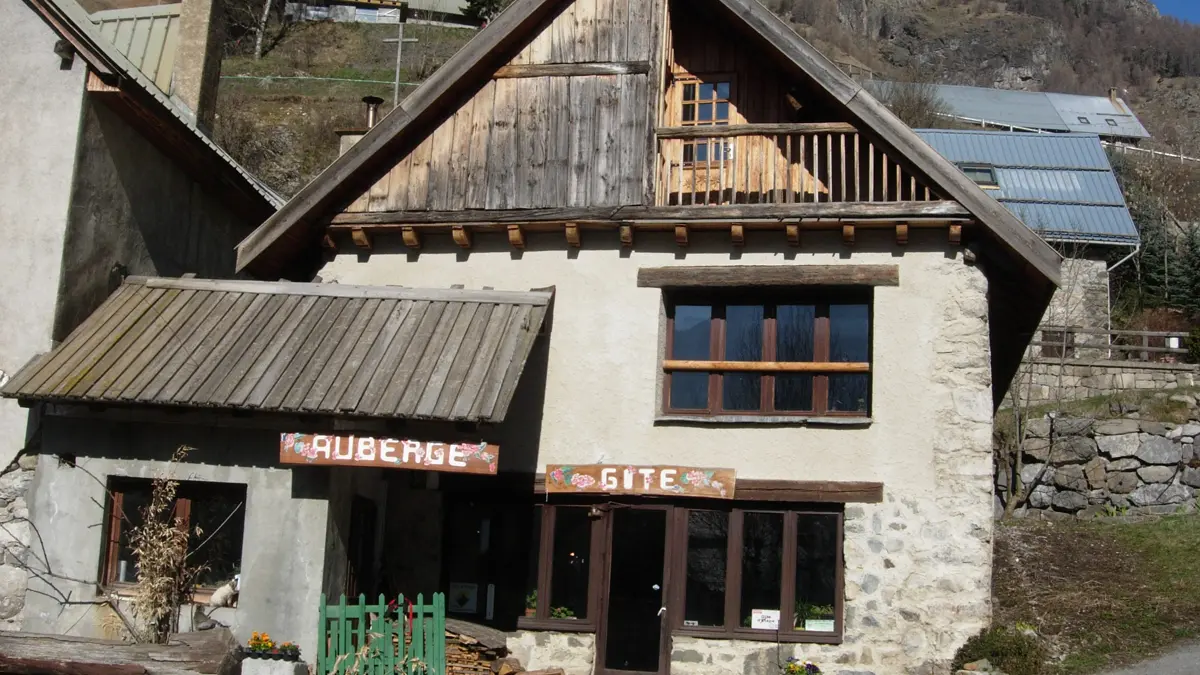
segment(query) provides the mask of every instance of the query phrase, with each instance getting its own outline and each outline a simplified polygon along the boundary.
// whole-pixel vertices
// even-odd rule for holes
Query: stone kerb
[[[1038,513],[1048,517],[1073,515],[1084,518],[1100,515],[1161,515],[1198,510],[1197,496],[1200,491],[1200,455],[1195,447],[1200,435],[1200,419],[1179,425],[1138,420],[1135,416],[1100,420],[1062,417],[1033,420],[1021,448],[1024,462],[1020,477],[1029,499],[1013,513],[1019,517]],[[997,495],[1002,503],[1007,497],[1008,480],[1003,469],[997,473]]]

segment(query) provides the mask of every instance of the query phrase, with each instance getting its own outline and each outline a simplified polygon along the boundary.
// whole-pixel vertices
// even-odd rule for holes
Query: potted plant
[[[550,617],[556,619],[575,619],[576,617],[573,611],[566,607],[552,607],[550,611]]]
[[[818,666],[814,663],[806,660],[802,661],[794,657],[789,657],[783,671],[784,675],[820,675],[822,672]]]
[[[292,661],[298,661],[300,657],[300,648],[295,644],[291,642],[285,642],[278,646],[279,652],[284,656],[285,660]]]
[[[246,658],[256,659],[298,661],[300,653],[299,647],[293,643],[287,642],[276,644],[269,634],[264,632],[254,632],[247,644],[242,651]]]
[[[525,603],[525,617],[532,617],[536,616],[537,602],[537,592],[536,589],[526,596]]]

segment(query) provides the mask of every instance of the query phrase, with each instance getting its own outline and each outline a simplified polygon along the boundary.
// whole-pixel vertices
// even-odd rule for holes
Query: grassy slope
[[[1050,642],[1060,661],[1050,670],[1057,675],[1077,675],[1135,662],[1161,651],[1176,640],[1200,636],[1200,534],[1200,516],[1179,516],[1129,523],[1102,520],[1042,522],[1026,521],[1004,524],[998,528],[995,549],[994,597],[996,623],[1010,625],[1018,621],[1033,624]]]

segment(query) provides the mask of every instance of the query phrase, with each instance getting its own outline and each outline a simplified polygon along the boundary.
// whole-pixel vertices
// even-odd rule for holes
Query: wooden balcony
[[[928,187],[847,123],[797,124],[758,124],[659,128],[656,200],[658,206],[872,202],[906,202],[935,201],[939,199]]]

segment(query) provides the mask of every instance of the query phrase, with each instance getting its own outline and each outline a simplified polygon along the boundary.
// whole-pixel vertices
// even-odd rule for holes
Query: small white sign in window
[[[778,630],[780,623],[780,610],[774,609],[753,609],[751,617],[751,628],[755,629]]]

